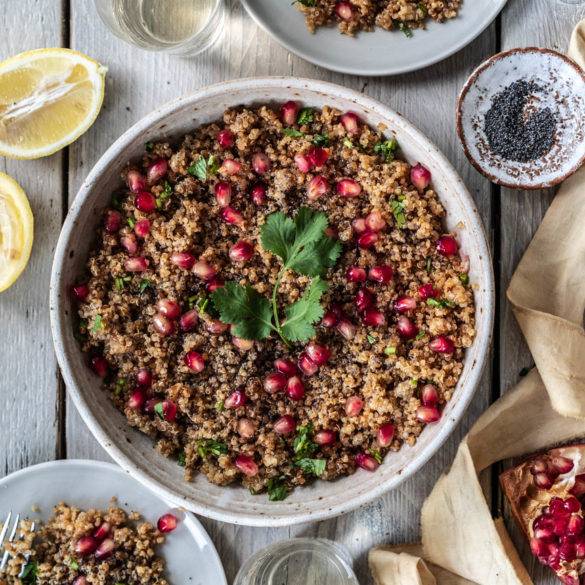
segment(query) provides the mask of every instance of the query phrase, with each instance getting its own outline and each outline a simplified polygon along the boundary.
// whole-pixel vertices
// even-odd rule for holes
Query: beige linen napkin
[[[439,480],[423,506],[421,521],[423,551],[410,548],[373,549],[369,554],[370,565],[377,585],[459,585],[471,582],[480,585],[526,585],[532,582],[509,537],[501,519],[493,519],[478,477],[481,472],[497,461],[541,450],[585,435],[585,357],[585,335],[582,324],[585,305],[585,168],[563,184],[518,267],[511,282],[508,295],[537,366],[520,384],[489,408],[480,418],[460,445],[451,470]],[[574,30],[568,54],[585,68],[585,20]]]

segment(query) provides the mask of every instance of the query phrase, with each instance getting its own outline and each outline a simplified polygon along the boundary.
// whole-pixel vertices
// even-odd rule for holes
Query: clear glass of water
[[[195,55],[211,47],[221,36],[225,26],[226,12],[224,0],[94,0],[96,8],[101,19],[116,36],[143,49],[179,55]]]
[[[329,540],[323,539],[301,538],[295,538],[290,540],[279,542],[260,551],[248,559],[241,568],[235,580],[233,585],[359,585],[352,568],[352,560],[347,550],[343,547]]]

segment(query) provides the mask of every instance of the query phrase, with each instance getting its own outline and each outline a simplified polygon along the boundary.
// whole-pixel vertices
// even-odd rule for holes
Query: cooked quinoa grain
[[[353,35],[360,30],[371,31],[377,26],[389,30],[400,30],[409,37],[412,29],[424,28],[429,18],[440,23],[456,17],[462,0],[352,0],[351,2],[343,0],[298,0],[294,3],[300,11],[304,13],[308,29],[313,32],[320,27],[336,23],[343,34]]]
[[[106,214],[97,247],[88,262],[89,279],[73,288],[79,304],[81,344],[95,372],[102,376],[114,402],[132,425],[153,438],[159,451],[184,466],[187,481],[198,471],[220,486],[240,481],[254,493],[267,491],[271,499],[283,499],[291,489],[319,477],[328,481],[354,472],[357,465],[373,471],[388,451],[398,451],[404,443],[413,445],[426,424],[438,419],[463,370],[464,351],[474,340],[474,299],[467,277],[468,263],[459,256],[456,239],[445,231],[443,206],[430,185],[428,171],[395,158],[397,143],[361,122],[357,116],[327,107],[316,111],[290,101],[281,107],[238,108],[226,111],[222,120],[198,128],[178,145],[163,143],[148,145],[142,164],[125,169],[124,178],[132,191],[118,192]],[[281,316],[319,280],[301,268],[282,271],[283,260],[263,245],[266,230],[278,216],[285,223],[301,212],[328,220],[322,243],[336,250],[321,277],[328,289],[314,302],[299,343],[275,333],[273,308],[285,329],[294,324]],[[236,338],[218,313],[217,298],[244,284],[258,306],[274,301],[259,329],[270,320],[269,337]],[[320,263],[328,254],[318,253]]]
[[[164,536],[148,522],[139,522],[140,515],[134,513],[128,514],[120,508],[111,507],[106,511],[92,509],[83,511],[61,502],[55,507],[53,515],[49,521],[32,531],[32,524],[29,520],[24,523],[24,539],[5,546],[11,555],[7,568],[7,572],[0,577],[0,585],[51,585],[69,583],[82,585],[169,585],[164,576],[164,562],[155,549],[164,542]],[[24,574],[19,578],[24,565]]]

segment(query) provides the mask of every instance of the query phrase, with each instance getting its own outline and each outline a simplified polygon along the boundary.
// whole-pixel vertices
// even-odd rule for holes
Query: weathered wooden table
[[[415,477],[367,508],[330,521],[280,529],[247,528],[203,520],[222,558],[230,583],[242,561],[254,551],[274,541],[298,535],[327,537],[346,544],[354,556],[361,585],[372,583],[367,567],[367,550],[375,544],[418,540],[420,506],[442,471],[449,465],[460,441],[472,423],[487,406],[516,383],[522,368],[533,363],[504,295],[511,275],[555,193],[551,192],[514,192],[491,185],[468,164],[456,137],[454,125],[456,95],[473,67],[495,52],[519,46],[545,46],[565,52],[572,27],[585,15],[585,0],[510,0],[502,14],[476,41],[446,61],[417,73],[390,78],[359,78],[330,73],[293,56],[274,42],[252,22],[236,0],[229,0],[231,17],[224,37],[214,49],[197,58],[189,60],[142,51],[121,42],[100,23],[92,0],[1,0],[0,5],[0,59],[33,48],[58,46],[75,48],[109,66],[104,108],[95,125],[71,147],[54,156],[36,161],[0,160],[0,169],[16,177],[29,195],[36,220],[36,238],[30,266],[16,285],[0,297],[0,458],[2,475],[36,463],[59,458],[109,459],[105,452],[92,437],[66,395],[53,352],[48,315],[48,287],[53,252],[66,212],[86,174],[109,145],[126,129],[156,107],[176,97],[221,80],[260,75],[288,75],[325,79],[360,90],[401,112],[435,142],[453,162],[476,199],[492,243],[498,295],[493,354],[467,415],[442,449]],[[537,584],[557,582],[533,560],[506,513],[507,523]],[[502,512],[503,500],[494,474],[486,479],[494,513]]]

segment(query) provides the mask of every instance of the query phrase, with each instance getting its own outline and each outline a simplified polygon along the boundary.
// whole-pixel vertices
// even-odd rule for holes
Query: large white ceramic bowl
[[[58,358],[68,390],[82,417],[99,442],[118,463],[134,477],[165,499],[200,514],[223,521],[260,526],[282,526],[335,516],[363,505],[398,485],[423,465],[447,438],[461,417],[475,390],[489,349],[494,311],[494,287],[491,260],[483,228],[475,204],[457,173],[437,148],[401,116],[373,99],[339,86],[317,81],[287,78],[258,78],[227,82],[209,87],[162,107],[133,126],[106,151],[84,182],[68,214],[56,250],[52,274],[50,307],[53,337]],[[120,169],[131,159],[141,156],[146,141],[178,137],[202,124],[221,118],[225,109],[234,106],[286,101],[293,98],[314,107],[326,105],[357,112],[365,121],[375,127],[385,125],[388,136],[395,135],[407,160],[411,162],[423,161],[432,172],[434,185],[448,211],[448,228],[457,232],[463,252],[470,257],[470,276],[477,306],[477,338],[467,353],[464,370],[453,398],[447,406],[441,421],[426,428],[413,448],[406,446],[398,453],[389,454],[376,473],[359,470],[355,475],[332,482],[317,481],[311,486],[297,489],[283,502],[269,502],[265,495],[253,496],[243,487],[220,487],[210,484],[202,474],[190,483],[183,481],[181,467],[157,453],[148,437],[130,428],[100,386],[100,381],[88,368],[74,336],[74,308],[70,299],[69,286],[83,270],[97,226],[114,190],[120,187]]]

